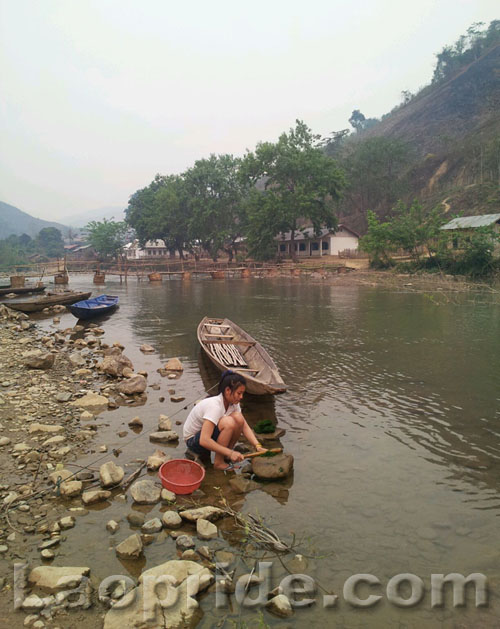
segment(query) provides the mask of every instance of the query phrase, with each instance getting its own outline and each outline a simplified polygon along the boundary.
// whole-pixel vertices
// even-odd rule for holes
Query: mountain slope
[[[11,205],[0,201],[0,239],[4,239],[11,235],[20,235],[25,233],[32,237],[36,237],[40,230],[47,227],[55,227],[60,230],[64,237],[69,229],[65,225],[55,222],[47,221],[33,217],[21,210]]]
[[[495,44],[476,60],[463,67],[447,81],[427,86],[407,103],[398,107],[373,126],[350,136],[344,145],[344,155],[347,160],[368,142],[377,138],[404,143],[408,148],[410,158],[397,175],[402,193],[397,197],[410,204],[416,198],[428,209],[440,204],[450,216],[457,214],[468,215],[500,212],[500,44]],[[366,209],[374,209],[382,217],[390,212],[397,199],[393,198],[385,202],[373,203],[370,208],[362,207],[356,202],[363,187],[363,176],[353,181],[340,214],[351,226],[364,232]]]

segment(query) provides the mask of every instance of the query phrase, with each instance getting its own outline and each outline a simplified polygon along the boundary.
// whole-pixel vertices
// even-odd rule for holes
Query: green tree
[[[488,275],[494,269],[494,252],[496,245],[500,239],[499,234],[491,227],[481,227],[475,229],[470,233],[465,233],[459,237],[459,241],[458,246],[461,251],[456,261],[456,272],[469,275],[473,277],[479,277]]]
[[[98,256],[103,260],[107,258],[117,256],[125,243],[125,238],[127,227],[126,222],[119,222],[111,220],[103,219],[103,221],[92,221],[87,224],[85,228],[87,231],[87,238],[89,242],[95,250]]]
[[[350,147],[350,152],[341,163],[345,169],[348,182],[344,204],[347,214],[353,207],[359,211],[364,212],[372,208],[381,208],[387,212],[399,198],[403,197],[408,189],[407,173],[411,157],[411,153],[408,145],[400,140],[381,137],[373,137],[353,143]]]
[[[388,227],[388,236],[392,246],[397,249],[401,249],[409,253],[417,263],[425,251],[432,256],[435,250],[433,246],[435,240],[440,236],[440,228],[445,222],[441,204],[429,212],[424,212],[422,205],[417,200],[408,208],[401,200],[393,210],[394,215],[391,221],[387,223]]]
[[[181,258],[183,258],[185,249],[191,250],[191,243],[189,237],[190,212],[188,204],[184,178],[180,176],[162,176],[157,174],[149,186],[138,191],[131,196],[126,213],[128,224],[134,228],[142,245],[148,240],[163,239],[172,256],[177,249]]]
[[[349,129],[343,129],[341,130],[332,132],[329,137],[323,139],[322,143],[324,147],[325,154],[330,157],[337,158],[339,157],[347,139],[349,135]]]
[[[466,65],[471,63],[476,60],[487,50],[500,42],[500,20],[493,20],[486,29],[483,22],[477,22],[472,24],[467,30],[466,35],[463,35],[452,45],[445,46],[436,56],[436,64],[432,80],[433,83],[438,83],[450,78]]]
[[[359,240],[359,248],[369,254],[371,267],[380,268],[387,268],[393,264],[390,254],[395,250],[394,245],[391,240],[389,221],[381,222],[374,211],[368,210],[366,214],[367,224],[367,233]]]
[[[64,252],[64,242],[60,231],[54,227],[48,227],[40,230],[36,238],[36,245],[39,250],[44,253],[47,257],[52,258],[61,256]]]
[[[242,215],[245,190],[245,182],[240,176],[241,160],[230,155],[217,155],[212,154],[209,159],[197,160],[192,168],[188,169],[184,175],[187,204],[191,216],[189,226],[190,235],[193,240],[199,241],[215,262],[221,249],[228,253],[231,262],[238,239],[242,236],[242,228],[244,221]]]
[[[366,119],[364,115],[360,110],[353,110],[352,114],[348,121],[355,130],[359,132],[363,129],[363,126]]]
[[[247,153],[242,168],[242,174],[250,184],[262,183],[264,189],[259,195],[253,193],[247,205],[248,211],[246,219],[249,247],[252,254],[258,256],[268,249],[269,243],[280,232],[291,231],[291,256],[295,258],[294,241],[299,220],[310,220],[317,234],[325,224],[329,229],[337,226],[334,204],[340,197],[345,184],[343,175],[335,161],[324,154],[320,144],[320,136],[314,135],[304,122],[297,120],[295,127],[280,136],[276,143],[266,142],[258,144],[254,152]]]

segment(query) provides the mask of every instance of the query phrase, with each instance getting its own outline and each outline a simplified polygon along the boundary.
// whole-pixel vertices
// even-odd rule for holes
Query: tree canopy
[[[217,259],[218,251],[222,249],[226,251],[231,259],[238,239],[242,234],[242,227],[244,222],[242,213],[246,184],[240,175],[241,160],[228,154],[217,156],[212,154],[209,159],[197,160],[192,168],[188,169],[184,175],[187,198],[187,205],[190,211],[190,219],[189,230],[192,238],[201,242],[204,249],[209,252],[213,260]]]
[[[265,255],[274,237],[280,232],[291,231],[292,245],[292,256],[294,256],[293,243],[300,219],[311,221],[317,233],[324,226],[335,229],[337,222],[334,203],[340,198],[345,184],[343,175],[334,160],[326,156],[321,147],[320,136],[314,135],[303,121],[297,120],[295,127],[290,129],[288,133],[283,133],[275,143],[269,142],[259,143],[254,152],[248,152],[244,159],[242,174],[249,182],[256,183],[262,181],[265,189],[260,193],[251,195],[247,208],[248,239],[251,252],[258,257]]]
[[[157,174],[151,184],[133,194],[130,198],[126,213],[127,221],[134,229],[142,246],[147,240],[162,239],[172,255],[178,250],[181,258],[185,249],[189,250],[191,246],[189,235],[190,216],[186,200],[185,182],[182,176],[164,176]]]
[[[104,259],[117,256],[120,252],[125,242],[125,238],[127,227],[126,222],[119,222],[111,220],[103,219],[103,221],[91,221],[86,226],[89,242],[93,247],[100,258]]]
[[[460,36],[458,40],[452,45],[445,46],[436,56],[436,64],[432,81],[434,83],[438,83],[447,79],[454,75],[458,70],[468,64],[478,59],[482,53],[494,45],[500,43],[500,20],[492,20],[486,29],[484,22],[476,22],[469,27],[465,35]]]
[[[48,257],[57,257],[63,255],[64,251],[64,243],[61,232],[56,227],[48,227],[40,230],[36,238],[37,247]]]

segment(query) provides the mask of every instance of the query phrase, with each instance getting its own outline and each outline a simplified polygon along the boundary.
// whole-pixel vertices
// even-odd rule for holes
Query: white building
[[[137,239],[132,242],[127,244],[123,248],[127,259],[141,259],[165,256],[169,254],[164,241],[160,239],[156,240],[148,240],[143,248],[141,248]]]
[[[339,224],[337,231],[332,230],[325,228],[322,229],[319,236],[316,236],[313,226],[304,229],[295,231],[294,244],[296,255],[300,257],[310,257],[328,255],[336,255],[345,250],[358,250],[359,234],[343,224]],[[290,249],[291,245],[291,231],[280,234],[276,238],[278,245],[278,254],[282,257],[288,257],[291,253]]]

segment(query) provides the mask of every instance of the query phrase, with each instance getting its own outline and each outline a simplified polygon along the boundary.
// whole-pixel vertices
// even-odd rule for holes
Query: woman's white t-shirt
[[[185,422],[183,429],[183,437],[185,441],[194,436],[202,429],[204,420],[210,420],[216,427],[221,418],[234,412],[241,412],[240,404],[231,404],[225,409],[223,397],[222,393],[218,395],[206,398],[195,405],[189,414]]]

